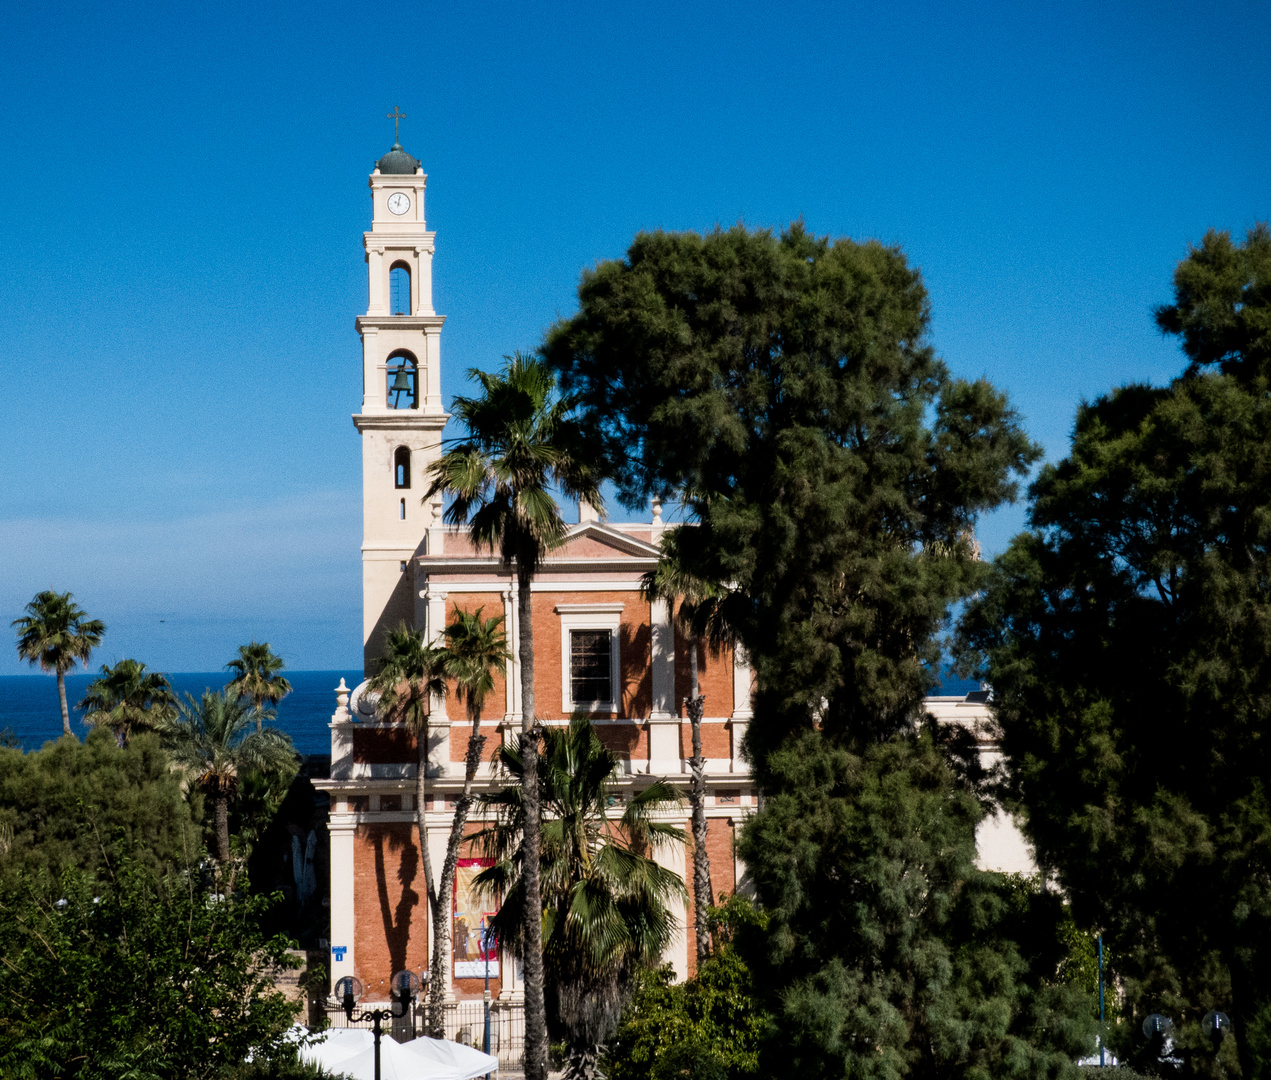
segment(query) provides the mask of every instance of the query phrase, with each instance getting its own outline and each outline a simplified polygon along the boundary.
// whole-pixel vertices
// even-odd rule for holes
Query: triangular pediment
[[[611,558],[624,556],[645,559],[659,557],[660,551],[656,545],[595,522],[588,522],[571,527],[561,545],[552,551],[548,561],[554,558]]]

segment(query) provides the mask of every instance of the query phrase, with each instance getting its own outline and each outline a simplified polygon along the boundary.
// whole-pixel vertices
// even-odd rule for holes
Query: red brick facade
[[[543,566],[532,595],[536,712],[543,723],[564,724],[570,714],[571,636],[582,630],[608,635],[612,668],[610,708],[587,707],[601,741],[622,760],[621,787],[635,788],[664,776],[687,792],[691,731],[681,704],[690,691],[687,643],[671,624],[666,606],[651,602],[640,593],[640,576],[656,563],[659,524],[641,526],[581,524]],[[414,813],[416,741],[403,727],[379,719],[358,688],[347,721],[338,715],[333,723],[332,814],[332,975],[357,974],[373,998],[398,969],[426,970],[430,919]],[[736,887],[732,837],[753,802],[739,746],[748,716],[749,696],[734,702],[734,686],[750,687],[750,676],[730,650],[699,647],[699,685],[706,698],[702,738],[710,795],[709,849],[716,892]],[[492,556],[474,550],[464,532],[449,530],[428,541],[436,553],[416,556],[410,568],[416,623],[435,641],[459,610],[504,616],[511,651],[517,647],[515,581]],[[432,765],[425,808],[434,873],[439,873],[471,728],[465,705],[451,689],[431,724]],[[499,782],[493,762],[501,744],[520,730],[519,665],[514,658],[483,704],[480,731],[486,737],[478,783],[483,789]],[[683,976],[691,971],[692,904],[676,913],[682,932],[667,957]],[[510,957],[504,956],[492,989],[506,997],[520,994]],[[482,994],[483,981],[451,976],[449,991],[457,1000]],[[688,850],[660,852],[659,859],[682,875],[692,867]],[[686,798],[678,823],[690,831]]]

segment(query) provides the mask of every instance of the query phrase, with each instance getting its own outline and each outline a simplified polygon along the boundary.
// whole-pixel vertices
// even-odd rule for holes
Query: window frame
[[[394,448],[392,463],[394,490],[411,490],[411,472],[412,452],[409,446],[399,445]],[[404,482],[398,482],[398,468],[403,468]],[[404,456],[404,464],[398,460]]]
[[[560,618],[562,698],[563,712],[567,715],[573,712],[620,714],[622,706],[620,680],[621,665],[620,646],[621,615],[624,605],[620,603],[558,604],[555,609]],[[610,700],[575,702],[572,696],[572,634],[576,631],[607,631],[610,636]]]

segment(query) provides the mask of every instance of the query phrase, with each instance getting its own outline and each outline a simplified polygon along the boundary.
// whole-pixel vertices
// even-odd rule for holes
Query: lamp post
[[[483,916],[481,923],[480,932],[480,945],[482,952],[485,984],[483,996],[484,1006],[484,1026],[483,1051],[488,1055],[490,1051],[490,1039],[491,1031],[490,1016],[491,998],[489,984],[489,965],[491,946],[492,932],[486,925],[486,921]]]
[[[339,1008],[344,1011],[349,1023],[358,1023],[370,1020],[373,1026],[374,1050],[374,1080],[381,1080],[381,1042],[383,1021],[400,1018],[407,1014],[415,997],[421,989],[421,979],[412,972],[403,970],[396,973],[391,980],[392,998],[388,1009],[374,1009],[363,1011],[355,1016],[356,1003],[363,993],[363,985],[355,976],[345,976],[336,982],[333,992],[340,1001]]]
[[[1099,1038],[1100,1060],[1100,1067],[1105,1067],[1105,1048],[1104,1043],[1106,1027],[1105,1022],[1104,991],[1104,955],[1102,934],[1097,936],[1098,956],[1098,989],[1100,1032]]]

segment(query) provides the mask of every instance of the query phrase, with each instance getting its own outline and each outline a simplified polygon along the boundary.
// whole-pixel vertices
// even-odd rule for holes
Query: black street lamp
[[[388,1009],[373,1009],[364,1011],[355,1016],[356,1003],[363,993],[363,987],[359,979],[353,976],[346,976],[338,980],[333,989],[333,993],[340,1001],[339,1008],[343,1010],[350,1024],[371,1021],[373,1026],[374,1048],[374,1080],[381,1080],[381,1041],[383,1021],[400,1018],[408,1014],[414,999],[421,989],[421,979],[412,972],[403,970],[396,973],[391,980],[392,998]]]
[[[1152,1013],[1145,1018],[1142,1025],[1143,1032],[1148,1041],[1150,1054],[1158,1061],[1164,1060],[1169,1050],[1169,1039],[1175,1027],[1172,1019],[1159,1013]]]
[[[1209,1038],[1213,1047],[1214,1053],[1217,1054],[1224,1039],[1231,1027],[1231,1020],[1223,1011],[1212,1010],[1203,1017],[1201,1024],[1202,1029]]]

